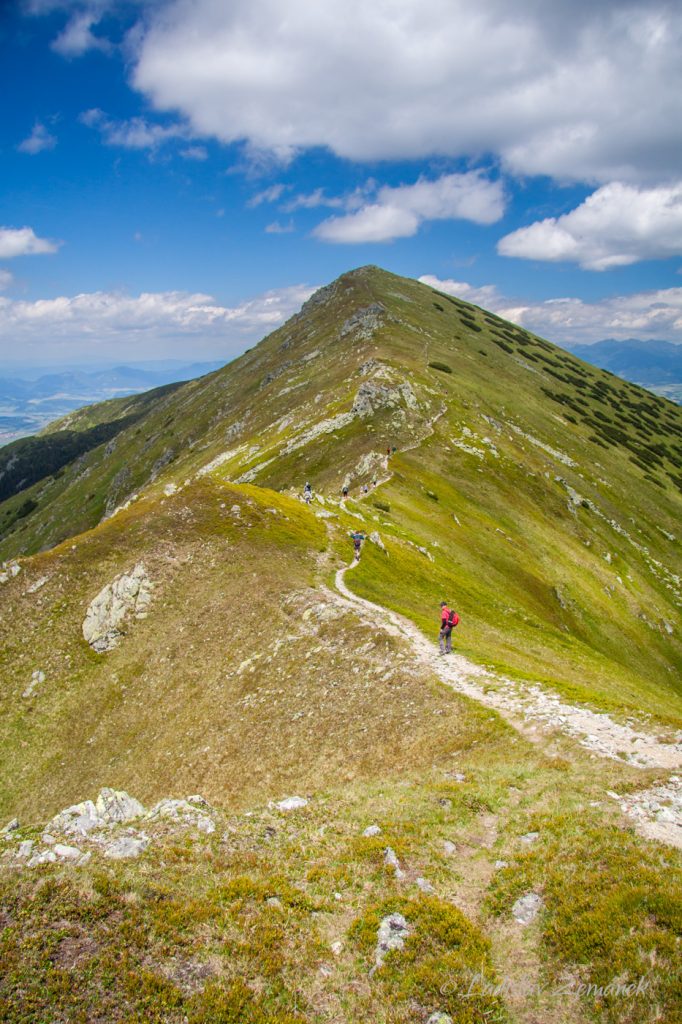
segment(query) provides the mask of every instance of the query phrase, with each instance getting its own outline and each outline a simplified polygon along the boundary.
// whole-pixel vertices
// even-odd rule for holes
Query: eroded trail
[[[618,760],[642,768],[658,768],[671,771],[682,766],[682,743],[663,743],[651,735],[616,722],[609,715],[566,703],[558,695],[535,684],[518,683],[492,673],[457,654],[440,656],[435,640],[431,642],[406,618],[354,594],[347,586],[344,577],[357,563],[353,563],[336,571],[335,586],[340,595],[377,627],[402,638],[409,643],[421,663],[429,668],[451,688],[498,712],[529,740],[537,740],[544,734],[557,730],[573,738],[596,756]],[[621,810],[633,819],[639,832],[648,837],[682,848],[682,779],[672,774],[666,784],[625,797],[612,793],[608,794],[620,803]]]

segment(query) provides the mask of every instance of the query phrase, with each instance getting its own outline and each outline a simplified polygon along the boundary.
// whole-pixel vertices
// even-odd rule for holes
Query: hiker
[[[451,641],[452,629],[458,625],[459,617],[455,611],[450,609],[445,601],[442,601],[440,605],[441,613],[441,621],[439,635],[439,646],[441,656],[452,652]]]
[[[312,500],[312,488],[310,483],[306,482],[304,489],[304,498],[305,502],[309,505]]]
[[[397,452],[397,448],[394,444],[392,447],[392,454],[394,454]]]
[[[363,493],[366,494],[368,493],[369,489],[367,484],[364,484],[363,489]]]
[[[371,483],[372,488],[376,488],[377,484],[377,480],[376,476],[373,476]]]
[[[348,493],[349,489],[347,485],[344,485],[342,489],[342,500],[346,500],[348,496]]]
[[[391,453],[391,449],[389,445],[387,448],[387,457],[390,457]]]
[[[354,546],[354,560],[359,562],[362,543],[365,539],[365,535],[361,532],[357,531],[353,531],[350,535],[353,540]]]

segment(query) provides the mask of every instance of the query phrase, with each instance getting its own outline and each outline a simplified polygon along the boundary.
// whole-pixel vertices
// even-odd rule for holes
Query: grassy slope
[[[140,862],[113,865],[96,854],[89,866],[0,871],[0,999],[6,1020],[217,1022],[367,1021],[410,1024],[443,1009],[459,1024],[496,1020],[558,1024],[675,1021],[682,1001],[674,968],[679,930],[679,858],[634,838],[603,790],[625,792],[654,781],[656,773],[595,761],[560,736],[531,748],[492,713],[472,705],[425,676],[406,651],[336,607],[319,582],[348,556],[346,532],[360,521],[337,509],[329,534],[309,510],[281,493],[228,481],[267,453],[277,417],[322,418],[347,409],[361,379],[348,377],[351,347],[323,361],[294,393],[276,394],[305,374],[304,365],[257,391],[260,375],[287,336],[280,333],[241,365],[250,388],[214,375],[163,401],[144,425],[150,448],[143,454],[134,431],[118,441],[134,473],[147,473],[169,429],[196,433],[196,447],[169,464],[146,496],[89,532],[23,562],[22,572],[2,587],[1,807],[35,824],[107,785],[122,787],[145,801],[199,791],[220,809],[214,836],[158,835]],[[369,596],[405,611],[429,630],[440,594],[454,594],[464,617],[458,642],[476,656],[549,678],[569,693],[619,708],[645,708],[668,722],[680,705],[670,679],[678,641],[655,623],[674,614],[670,592],[639,550],[593,510],[602,509],[658,560],[672,565],[676,545],[656,528],[672,533],[679,505],[674,489],[644,485],[620,452],[595,449],[582,426],[550,419],[542,391],[520,382],[507,357],[480,332],[467,327],[455,341],[440,326],[444,311],[425,312],[422,286],[373,273],[361,275],[362,294],[342,294],[344,313],[375,298],[405,303],[396,314],[407,320],[416,302],[421,334],[395,323],[351,350],[357,363],[371,356],[402,366],[422,401],[423,420],[448,405],[427,442],[409,450],[415,422],[382,414],[269,465],[256,480],[283,486],[315,464],[319,481],[332,490],[363,453],[397,442],[392,480],[348,508],[380,531],[390,554],[368,545],[350,583]],[[142,559],[157,586],[148,619],[134,622],[116,652],[95,656],[80,636],[85,608],[101,587]],[[251,408],[250,440],[259,445],[167,498],[162,491],[243,438],[225,437],[231,419],[216,421],[216,381],[242,417]],[[406,948],[370,978],[376,922],[389,911],[403,912],[414,930]],[[524,933],[509,920],[513,900],[529,889],[542,893],[547,909]],[[642,978],[650,984],[637,998],[577,991],[576,984]],[[113,469],[93,461],[88,479],[64,488],[60,512],[76,508],[83,486],[100,486]],[[311,797],[310,807],[288,819],[264,804],[297,790]],[[312,351],[339,318],[321,304],[303,350]],[[579,463],[573,470],[508,427],[511,422]],[[408,872],[399,885],[382,861],[390,843]],[[572,512],[559,474],[594,504]],[[36,668],[47,676],[31,700],[20,696]],[[461,996],[480,970],[501,995],[481,985]],[[463,438],[483,459],[456,448],[464,426],[478,437]],[[418,896],[418,875],[434,883],[433,897]],[[518,838],[533,828],[541,837],[530,850]],[[375,820],[384,832],[374,841],[360,835]],[[426,368],[433,360],[451,363],[451,375]]]
[[[120,434],[113,454],[92,453],[57,480],[33,489],[40,507],[4,541],[5,554],[34,549],[87,525],[156,475],[156,494],[165,481],[181,483],[218,454],[228,452],[218,475],[229,481],[251,469],[255,482],[282,489],[311,476],[317,488],[333,493],[362,457],[396,443],[400,452],[390,463],[394,476],[374,497],[392,508],[377,520],[394,545],[389,563],[368,559],[353,583],[362,593],[406,612],[426,628],[432,628],[434,609],[443,594],[458,605],[463,618],[458,643],[473,657],[518,675],[546,679],[574,698],[590,700],[610,710],[650,713],[668,724],[680,725],[682,652],[678,627],[680,596],[678,539],[681,409],[476,309],[407,280],[368,267],[338,280],[299,315],[229,367],[187,385],[155,405],[143,423]],[[388,368],[389,382],[409,381],[420,403],[419,410],[381,410],[286,454],[284,447],[311,424],[349,410],[359,387],[374,371],[358,372],[370,359]],[[371,336],[340,328],[352,313],[379,301],[387,311],[383,326]],[[441,409],[433,434],[414,449],[410,447]],[[429,547],[435,562],[427,564],[407,542]],[[452,367],[450,375],[428,366],[435,361]]]

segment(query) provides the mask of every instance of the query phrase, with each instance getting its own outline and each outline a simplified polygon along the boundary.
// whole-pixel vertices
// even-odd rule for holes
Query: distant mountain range
[[[682,346],[659,340],[628,339],[623,341],[607,339],[591,345],[566,345],[568,349],[582,359],[600,368],[605,369],[623,378],[646,387],[678,402],[682,401]]]
[[[164,362],[156,364],[127,365],[93,371],[88,371],[76,368],[60,372],[51,372],[35,377],[30,371],[22,372],[21,377],[0,377],[0,445],[24,436],[37,433],[50,422],[86,405],[112,398],[124,397],[171,383],[192,379],[218,369],[225,361],[187,364]]]

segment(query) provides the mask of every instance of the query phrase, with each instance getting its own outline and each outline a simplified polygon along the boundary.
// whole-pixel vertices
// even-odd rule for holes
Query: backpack
[[[457,626],[459,622],[459,616],[456,611],[453,610],[449,612],[448,620],[447,621],[448,627],[453,628]]]

